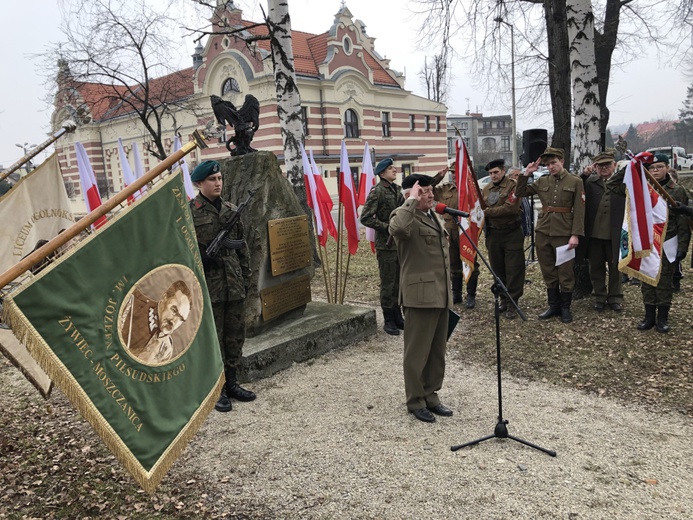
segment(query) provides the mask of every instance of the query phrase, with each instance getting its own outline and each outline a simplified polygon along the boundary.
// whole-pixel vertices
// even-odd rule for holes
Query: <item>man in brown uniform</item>
[[[535,239],[537,256],[547,290],[549,308],[539,315],[539,319],[546,319],[559,315],[562,322],[567,324],[573,320],[570,308],[575,280],[573,269],[573,259],[556,266],[556,247],[568,245],[568,249],[575,249],[578,245],[580,236],[584,235],[584,218],[585,210],[583,182],[580,178],[569,173],[564,167],[564,154],[563,149],[548,147],[538,160],[528,165],[523,176],[519,177],[516,189],[516,196],[521,197],[537,194],[542,205],[535,229]],[[539,178],[532,185],[527,184],[528,177],[538,169],[541,162],[548,168],[550,174]]]
[[[580,249],[585,250],[589,263],[589,272],[595,296],[594,309],[599,312],[604,311],[606,304],[615,312],[620,312],[623,296],[621,275],[618,269],[620,240],[625,208],[625,197],[608,186],[606,182],[614,173],[616,166],[614,153],[608,151],[597,154],[593,159],[593,163],[585,168],[582,175],[585,189],[585,243],[581,240]],[[608,289],[606,282],[608,266]]]
[[[453,303],[458,304],[462,303],[463,268],[460,253],[460,243],[457,219],[446,212],[443,216],[445,228],[449,235],[449,252]],[[454,182],[443,180],[449,169],[445,168],[437,173],[432,179],[431,186],[433,186],[435,200],[453,209],[458,209],[458,191]],[[465,308],[474,308],[476,292],[478,283],[479,269],[478,261],[475,261],[474,268],[467,283],[467,296],[465,304]]]
[[[389,224],[389,232],[395,239],[401,265],[400,300],[405,312],[403,367],[407,409],[420,421],[435,422],[435,415],[450,416],[454,413],[441,403],[437,393],[441,389],[444,377],[448,321],[448,310],[452,305],[450,285],[447,233],[436,216],[431,212],[434,202],[433,191],[430,186],[431,176],[414,174],[403,179],[402,186],[406,199],[403,205],[393,211]]]
[[[488,163],[485,168],[488,172],[492,182],[484,187],[482,194],[487,207],[484,211],[486,226],[486,246],[491,267],[506,287],[510,295],[516,303],[523,294],[525,272],[524,249],[524,237],[521,225],[521,208],[520,199],[515,194],[516,183],[505,174],[505,164],[503,159],[498,159]],[[507,302],[504,294],[500,296],[501,302],[500,310],[507,313],[505,318],[512,319],[517,316],[515,308]]]

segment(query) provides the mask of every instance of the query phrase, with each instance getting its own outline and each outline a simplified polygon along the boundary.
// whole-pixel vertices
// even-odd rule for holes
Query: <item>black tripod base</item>
[[[494,438],[508,438],[515,441],[545,453],[553,457],[557,456],[554,450],[549,450],[509,434],[507,428],[508,420],[501,420],[496,425],[493,434],[462,444],[451,447],[451,451],[456,451],[465,447],[475,445],[487,440]]]

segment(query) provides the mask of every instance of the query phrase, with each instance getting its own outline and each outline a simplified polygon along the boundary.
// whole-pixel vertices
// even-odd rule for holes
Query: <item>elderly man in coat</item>
[[[407,409],[420,421],[435,422],[435,415],[451,416],[453,412],[441,403],[437,393],[441,389],[444,378],[449,309],[452,305],[447,232],[432,210],[434,202],[433,190],[431,184],[432,178],[426,175],[414,174],[405,178],[402,183],[406,201],[392,213],[388,230],[395,240],[401,267],[400,286],[400,302],[404,308],[405,318],[403,366]]]

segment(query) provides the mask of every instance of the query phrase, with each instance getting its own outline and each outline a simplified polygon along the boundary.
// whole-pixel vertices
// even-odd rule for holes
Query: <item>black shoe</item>
[[[395,324],[396,327],[400,330],[404,330],[404,325],[405,325],[403,316],[401,310],[400,306],[395,306],[393,309],[393,320]]]
[[[629,284],[632,286],[640,286],[641,284],[640,280],[639,280],[635,278],[631,278]]]
[[[622,305],[619,303],[609,303],[609,307],[610,307],[612,311],[617,312],[622,312]]]
[[[463,301],[462,294],[453,291],[453,304],[461,304]]]
[[[598,312],[603,312],[605,309],[605,303],[603,302],[596,302],[594,305],[594,310]]]
[[[419,420],[423,422],[433,423],[437,420],[434,415],[426,408],[422,408],[415,410],[410,410],[410,412]]]
[[[427,410],[434,413],[435,414],[441,416],[449,417],[453,415],[453,411],[444,405],[442,404],[438,404],[438,405],[431,407],[427,407]]]
[[[656,322],[656,314],[657,308],[655,305],[647,304],[645,306],[645,316],[643,320],[638,324],[637,329],[640,330],[650,330],[655,326]]]
[[[507,301],[501,301],[500,305],[499,306],[499,311],[501,312],[505,312],[508,308],[508,306]]]
[[[515,309],[513,308],[507,310],[505,315],[506,319],[514,319],[517,317],[517,313]]]
[[[668,333],[670,330],[668,323],[669,306],[662,305],[657,307],[657,311],[656,328],[657,332],[664,333]]]
[[[231,401],[228,396],[226,388],[226,385],[224,385],[221,391],[220,397],[215,405],[215,409],[219,412],[228,412],[232,410],[232,405]]]
[[[475,296],[473,295],[468,294],[466,298],[465,305],[466,308],[471,309],[475,308],[476,301],[475,300]]]
[[[394,315],[395,311],[393,308],[387,308],[383,307],[382,309],[384,320],[383,330],[388,334],[396,336],[400,335],[400,330],[396,324]]]
[[[228,392],[230,397],[239,401],[246,402],[252,401],[256,399],[256,394],[253,392],[243,388],[237,383],[233,383],[235,384],[231,385]]]

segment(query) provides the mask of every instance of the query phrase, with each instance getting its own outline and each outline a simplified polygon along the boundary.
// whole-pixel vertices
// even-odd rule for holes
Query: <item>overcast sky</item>
[[[21,2],[8,2],[2,13],[3,29],[0,33],[0,41],[3,52],[3,78],[0,84],[0,165],[8,167],[22,156],[23,152],[16,144],[39,144],[46,139],[50,130],[50,108],[45,103],[47,89],[40,71],[41,61],[30,57],[45,52],[50,45],[61,40],[59,26],[60,14],[55,0],[34,0],[28,4]],[[624,70],[613,70],[609,95],[610,125],[676,118],[685,98],[689,82],[682,73],[666,66],[666,61],[651,57],[631,64]],[[425,94],[417,74],[422,67],[425,54],[416,50],[416,30],[418,22],[412,19],[405,2],[398,0],[347,0],[346,4],[355,18],[364,21],[368,35],[376,38],[375,49],[383,56],[389,58],[391,68],[407,74],[406,88],[421,96]],[[450,114],[464,113],[467,108],[478,109],[486,115],[510,114],[511,96],[501,104],[493,106],[487,101],[485,93],[473,88],[465,79],[464,64],[458,62],[454,67],[455,80],[450,90],[448,105]],[[290,0],[290,12],[294,29],[318,34],[328,30],[341,4],[340,0]],[[549,115],[530,115],[518,115],[518,131],[529,128],[550,128],[551,122]],[[246,19],[258,20],[262,17],[257,2],[236,1],[243,8]],[[187,43],[190,55],[193,47],[191,41]]]

